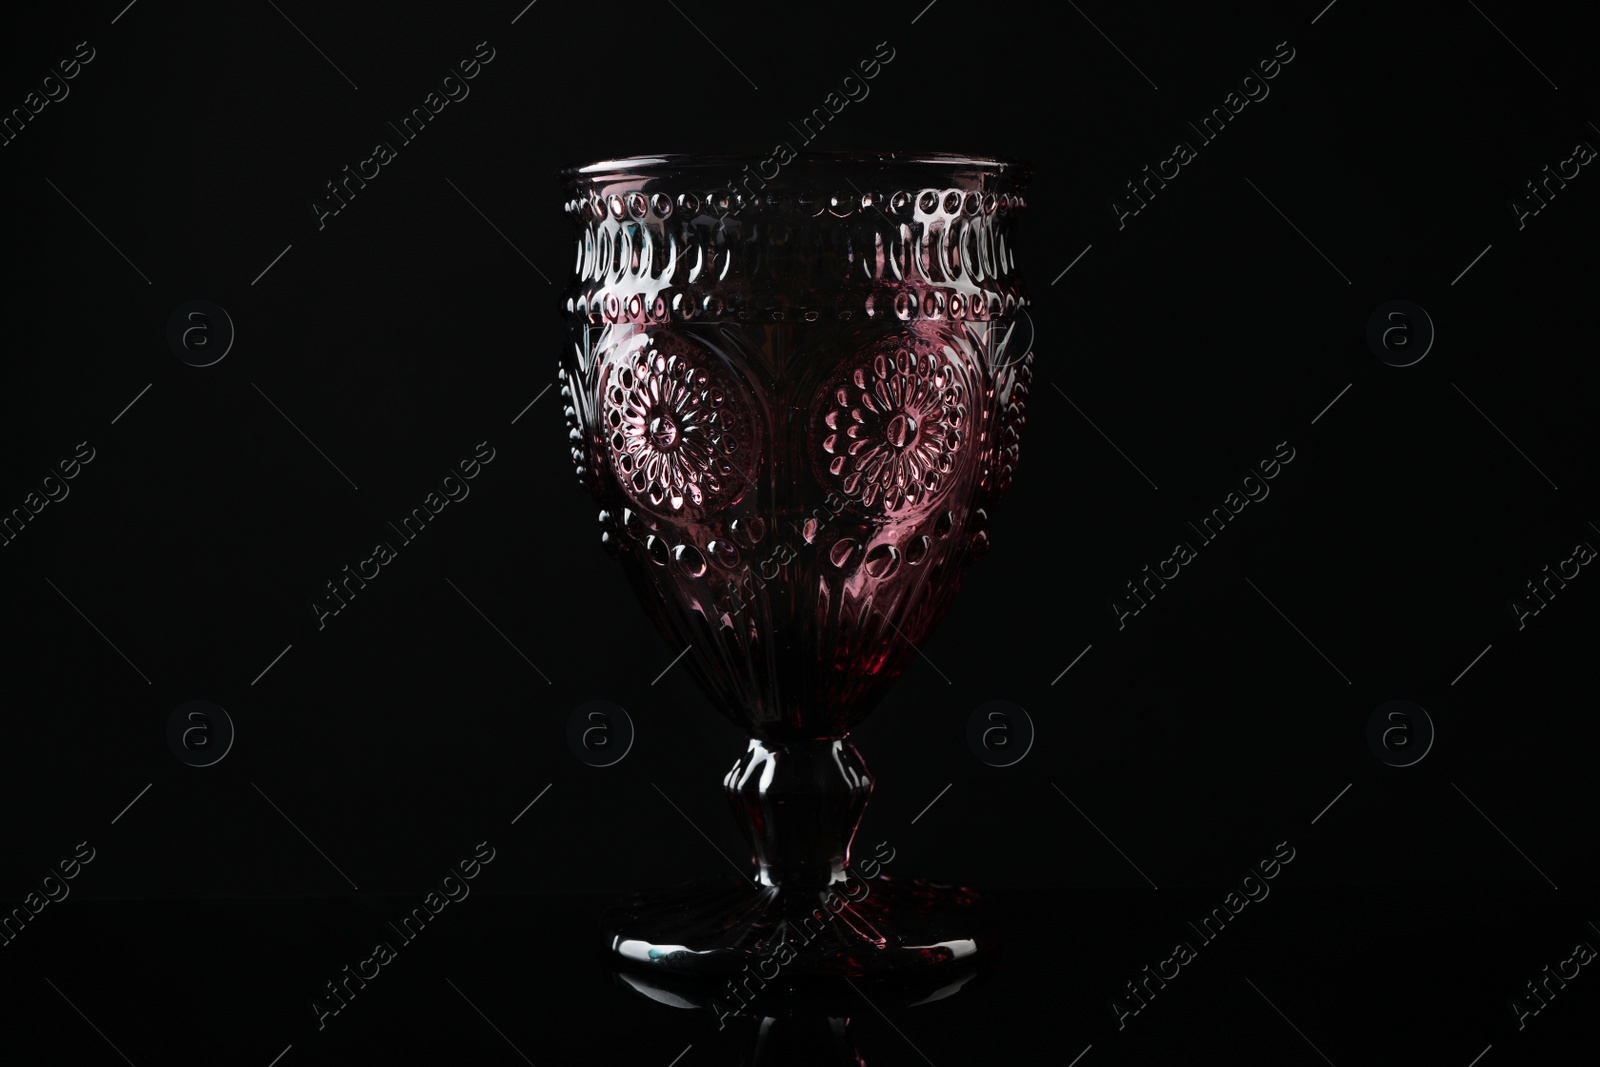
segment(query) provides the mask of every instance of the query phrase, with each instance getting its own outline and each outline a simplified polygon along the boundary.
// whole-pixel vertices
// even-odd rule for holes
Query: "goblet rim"
[[[1022,158],[945,152],[900,151],[818,150],[797,153],[784,169],[808,164],[855,165],[918,165],[979,168],[1003,175],[1009,172],[1025,174],[1032,169]],[[692,168],[738,168],[744,164],[755,164],[770,158],[771,152],[745,151],[733,152],[643,154],[610,158],[562,167],[558,174],[565,180],[600,177],[624,173],[669,173]]]

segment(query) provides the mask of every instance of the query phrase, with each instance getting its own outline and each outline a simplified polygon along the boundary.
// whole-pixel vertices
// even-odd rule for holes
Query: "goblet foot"
[[[741,883],[731,879],[696,882],[629,898],[607,913],[606,924],[611,952],[627,964],[646,970],[688,975],[730,976],[748,972],[743,986],[827,976],[852,977],[950,969],[996,947],[998,939],[982,918],[978,897],[967,888],[882,876],[867,881],[854,874],[831,891]]]

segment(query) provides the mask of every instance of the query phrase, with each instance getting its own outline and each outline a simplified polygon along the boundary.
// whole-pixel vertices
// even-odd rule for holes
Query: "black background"
[[[84,839],[98,856],[0,955],[5,1047],[86,1063],[269,1063],[375,1062],[439,1055],[539,1063],[735,1063],[747,1037],[618,990],[592,951],[596,913],[618,891],[722,872],[741,848],[717,782],[742,741],[701,699],[599,545],[593,505],[573,481],[554,376],[574,240],[554,172],[577,161],[660,151],[768,151],[883,40],[896,56],[812,147],[960,151],[1023,157],[1036,168],[1017,252],[1034,300],[1036,374],[1019,476],[954,610],[855,740],[880,780],[859,840],[894,844],[897,870],[978,887],[1009,921],[1000,968],[939,1007],[852,1016],[867,1062],[1024,1062],[1035,1045],[1088,1066],[1174,1054],[1316,1062],[1531,1063],[1588,1041],[1600,984],[1588,969],[1519,1032],[1509,1001],[1596,930],[1595,596],[1588,567],[1520,631],[1509,600],[1597,531],[1592,328],[1596,195],[1588,166],[1520,230],[1510,202],[1580,141],[1599,144],[1591,57],[1579,24],[1502,5],[1234,4],[1220,10],[1095,4],[1053,12],[955,2],[755,8],[717,0],[673,4],[231,5],[118,0],[38,11],[4,34],[4,109],[85,39],[97,55],[0,155],[8,211],[0,507],[9,513],[84,439],[96,457],[0,554],[6,739],[0,825],[6,910]],[[473,895],[319,1033],[308,1001],[480,840],[497,848]],[[1297,849],[1270,896],[1119,1032],[1110,1000],[1281,840]],[[309,602],[485,439],[497,451],[471,489],[320,632]],[[1122,630],[1110,602],[1284,440],[1296,457],[1255,503]],[[1110,203],[1283,40],[1296,53],[1257,101],[1120,230]],[[484,40],[495,59],[323,229],[307,204]],[[1380,763],[1364,738],[1371,710],[1397,697],[1425,707],[1438,733],[1427,759],[1403,770]],[[593,698],[628,708],[639,734],[627,759],[595,770],[566,747],[567,714]],[[1038,737],[1020,765],[988,768],[965,745],[967,715],[991,698],[1026,707]],[[239,733],[225,761],[192,769],[166,747],[167,716],[196,697],[226,707]],[[238,338],[216,366],[187,367],[165,343],[168,315],[192,298],[224,306]],[[1399,297],[1426,308],[1438,337],[1420,364],[1386,366],[1364,338],[1372,310]]]

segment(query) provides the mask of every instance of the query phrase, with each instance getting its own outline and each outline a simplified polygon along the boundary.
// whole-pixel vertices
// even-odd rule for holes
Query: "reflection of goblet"
[[[861,1015],[864,1006],[880,1011],[923,1007],[959,994],[979,974],[970,968],[923,970],[914,975],[867,979],[849,986],[835,983],[813,984],[807,989],[755,995],[748,1004],[732,1008],[719,1000],[723,995],[711,979],[665,973],[657,969],[621,969],[613,971],[613,981],[635,993],[672,1008],[707,1011],[717,1020],[719,1030],[743,1031],[749,1052],[738,1062],[756,1067],[821,1067],[826,1063],[846,1067],[867,1067],[848,1028],[853,1016]]]
[[[872,783],[848,733],[876,704],[950,605],[967,566],[988,548],[987,510],[1011,482],[1032,364],[1012,242],[1025,168],[989,158],[889,155],[799,156],[767,177],[771,158],[639,157],[566,170],[567,210],[581,228],[576,283],[567,300],[573,342],[560,374],[579,479],[601,502],[602,541],[624,565],[638,595],[718,710],[753,737],[724,781],[751,848],[756,884],[690,888],[633,902],[613,916],[612,949],[622,956],[671,970],[728,973],[754,963],[797,973],[859,973],[957,961],[993,943],[975,928],[969,891],[854,872],[849,849]]]

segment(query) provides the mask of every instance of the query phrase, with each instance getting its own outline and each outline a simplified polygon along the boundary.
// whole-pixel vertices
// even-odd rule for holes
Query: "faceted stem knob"
[[[844,880],[850,846],[873,786],[858,749],[846,738],[783,743],[751,739],[747,752],[733,765],[724,783],[757,867],[757,877],[762,885],[820,890]]]

